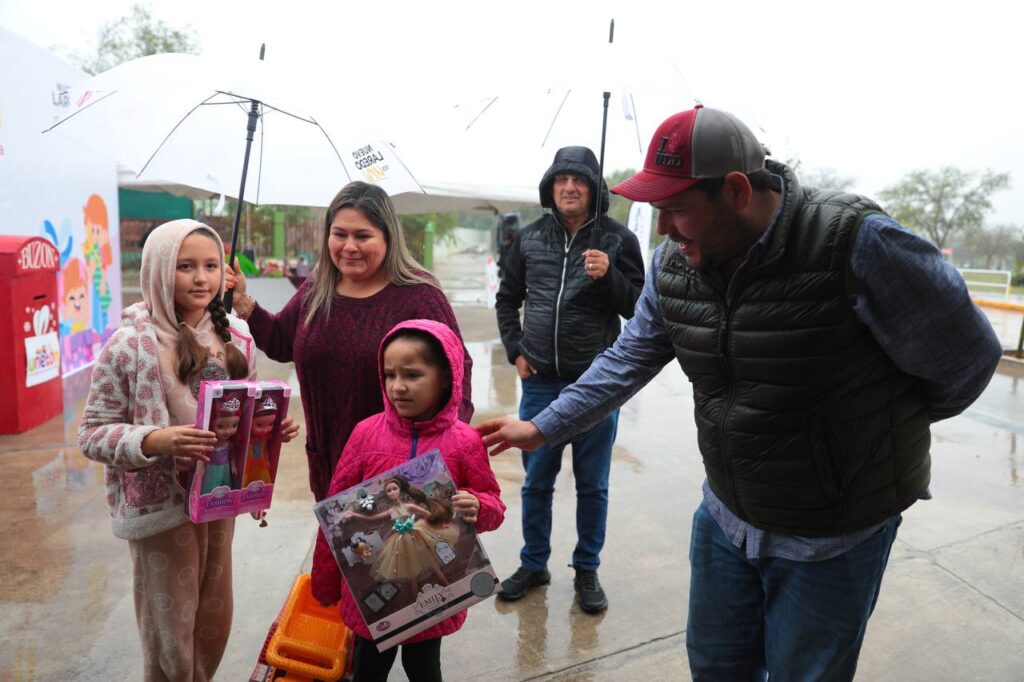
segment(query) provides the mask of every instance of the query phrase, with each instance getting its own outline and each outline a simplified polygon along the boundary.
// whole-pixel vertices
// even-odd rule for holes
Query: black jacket
[[[625,226],[607,217],[608,193],[603,181],[601,193],[596,191],[597,165],[592,152],[581,147],[570,147],[559,151],[552,166],[541,181],[541,204],[552,207],[551,191],[554,175],[560,172],[574,172],[584,174],[591,183],[592,215],[597,205],[601,205],[600,220],[591,219],[572,236],[557,220],[555,214],[548,214],[519,231],[506,257],[505,273],[498,292],[496,306],[500,333],[510,364],[521,354],[544,378],[574,381],[587,369],[594,358],[612,344],[620,331],[619,317],[631,318],[643,284],[644,270],[638,239]],[[581,252],[594,247],[608,254],[609,272],[596,282],[586,275]],[[596,242],[590,241],[596,229]],[[521,306],[525,309],[520,322]]]

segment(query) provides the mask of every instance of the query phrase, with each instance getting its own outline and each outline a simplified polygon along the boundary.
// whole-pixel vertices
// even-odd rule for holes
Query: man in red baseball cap
[[[792,169],[769,159],[750,129],[730,113],[700,106],[664,120],[652,139],[643,170],[611,190],[660,209],[657,232],[670,238],[657,249],[633,316],[616,342],[546,409],[524,423],[504,417],[479,427],[493,455],[512,445],[525,449],[565,441],[629,399],[675,357],[693,386],[697,442],[706,470],[702,501],[693,518],[687,649],[693,679],[851,680],[903,510],[930,495],[930,423],[959,414],[983,392],[1001,356],[1001,346],[985,316],[972,303],[961,276],[934,246],[906,230],[865,196],[801,187]]]

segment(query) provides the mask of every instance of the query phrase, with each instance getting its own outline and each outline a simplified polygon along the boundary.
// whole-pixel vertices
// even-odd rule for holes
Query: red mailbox
[[[56,273],[59,269],[59,256],[55,246],[41,237],[0,236],[0,357],[0,394],[3,398],[0,408],[0,434],[19,433],[32,428],[63,411],[62,383],[60,372],[60,344],[58,336],[58,298]]]

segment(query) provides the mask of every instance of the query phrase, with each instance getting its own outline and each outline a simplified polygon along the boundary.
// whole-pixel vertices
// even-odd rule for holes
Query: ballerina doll
[[[395,473],[383,482],[387,508],[375,514],[362,516],[369,520],[388,518],[392,519],[392,531],[382,545],[372,567],[373,577],[380,582],[401,581],[408,582],[413,593],[419,593],[418,577],[430,570],[442,585],[449,585],[438,555],[446,556],[459,537],[459,528],[451,522],[453,514],[450,505],[429,497],[418,488],[411,486],[404,476]],[[356,515],[356,511],[346,511],[346,518]]]

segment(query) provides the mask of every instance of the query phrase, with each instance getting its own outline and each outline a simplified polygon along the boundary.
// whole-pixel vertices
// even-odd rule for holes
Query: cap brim
[[[613,187],[610,191],[634,201],[652,202],[664,200],[689,188],[699,182],[700,178],[683,178],[675,176],[668,176],[646,171],[642,171]]]

